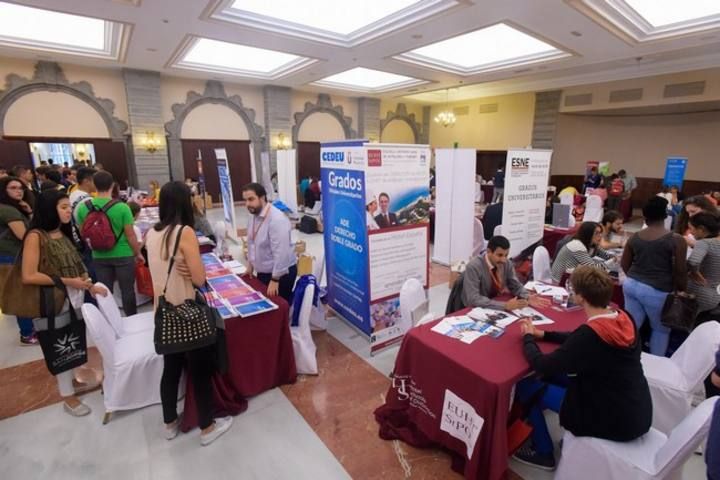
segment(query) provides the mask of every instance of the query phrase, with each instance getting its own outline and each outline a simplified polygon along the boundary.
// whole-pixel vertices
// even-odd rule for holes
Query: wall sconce
[[[274,145],[276,150],[287,150],[292,147],[292,143],[290,138],[283,133],[278,133],[275,139]]]
[[[145,137],[141,144],[143,148],[152,154],[159,150],[162,146],[162,140],[156,136],[154,132],[149,131],[145,133]]]

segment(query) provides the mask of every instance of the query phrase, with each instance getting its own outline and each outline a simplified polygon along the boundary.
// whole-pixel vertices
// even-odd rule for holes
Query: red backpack
[[[612,181],[610,190],[609,194],[613,196],[619,196],[623,193],[624,189],[624,183],[622,179],[616,179]]]
[[[113,206],[120,202],[117,200],[112,200],[100,209],[95,206],[89,198],[84,203],[89,212],[85,220],[82,225],[80,234],[83,241],[87,244],[89,248],[95,251],[108,251],[114,248],[122,234],[116,236],[113,230],[112,225],[107,213]]]

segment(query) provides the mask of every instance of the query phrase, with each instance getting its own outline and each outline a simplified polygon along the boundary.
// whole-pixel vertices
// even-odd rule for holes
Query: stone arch
[[[342,105],[333,105],[330,96],[321,92],[318,96],[317,103],[307,102],[305,104],[303,112],[296,112],[294,115],[295,123],[292,128],[292,141],[295,148],[297,147],[298,136],[302,123],[311,115],[315,113],[326,113],[331,115],[339,122],[343,129],[346,139],[356,138],[357,132],[351,128],[352,118],[344,115],[344,111]]]
[[[6,76],[5,90],[0,90],[0,138],[4,135],[5,118],[10,108],[17,100],[26,95],[36,92],[45,91],[66,93],[83,101],[92,107],[101,117],[108,131],[108,136],[115,141],[126,141],[125,135],[128,129],[128,124],[114,116],[115,105],[113,101],[95,96],[92,85],[86,81],[70,83],[67,79],[60,65],[55,62],[39,61],[35,66],[33,77],[29,79],[15,74],[10,74]]]
[[[253,148],[253,160],[255,164],[255,171],[260,173],[260,162],[262,147],[264,140],[262,127],[255,122],[256,113],[254,109],[243,106],[242,100],[239,95],[227,96],[222,83],[215,80],[208,80],[202,95],[192,90],[187,92],[185,103],[177,103],[172,105],[173,119],[165,124],[167,135],[168,147],[170,155],[171,171],[173,179],[185,179],[181,140],[182,126],[189,113],[196,107],[206,104],[218,104],[228,107],[240,116],[247,128]]]
[[[406,106],[404,103],[398,103],[395,111],[388,111],[385,118],[380,121],[380,134],[382,138],[382,132],[389,123],[394,120],[400,120],[406,122],[411,128],[416,143],[420,143],[422,129],[422,125],[415,120],[415,113],[408,114]]]

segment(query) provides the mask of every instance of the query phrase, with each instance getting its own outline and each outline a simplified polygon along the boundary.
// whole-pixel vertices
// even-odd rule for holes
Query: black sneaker
[[[547,455],[542,455],[536,452],[529,442],[519,448],[513,456],[514,459],[524,464],[548,471],[554,471],[556,467],[555,457],[551,454]]]

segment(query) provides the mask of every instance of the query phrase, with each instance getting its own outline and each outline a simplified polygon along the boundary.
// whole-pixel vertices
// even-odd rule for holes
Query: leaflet
[[[206,277],[209,279],[231,274],[231,270],[225,266],[215,254],[211,253],[203,254],[202,253],[201,258],[206,270]]]
[[[469,345],[482,336],[490,336],[496,339],[504,333],[504,329],[492,324],[480,321],[475,321],[468,316],[460,316],[456,317],[446,317],[430,329],[437,333],[457,339]]]
[[[504,311],[477,307],[468,313],[468,316],[474,320],[495,325],[501,328],[504,328],[511,324],[519,318],[510,313]]]
[[[529,290],[533,290],[540,295],[545,296],[549,296],[553,297],[558,296],[568,296],[568,292],[565,288],[558,286],[544,284],[539,282],[531,281],[526,284],[525,288]]]
[[[521,318],[530,318],[533,325],[546,325],[554,323],[554,321],[542,314],[536,310],[530,307],[525,307],[525,308],[513,310],[514,314]]]
[[[277,309],[277,305],[272,302],[259,292],[255,290],[236,275],[231,274],[208,278],[208,283],[213,290],[213,293],[222,301],[222,305],[226,310],[232,312],[232,317],[240,316],[245,317]]]

